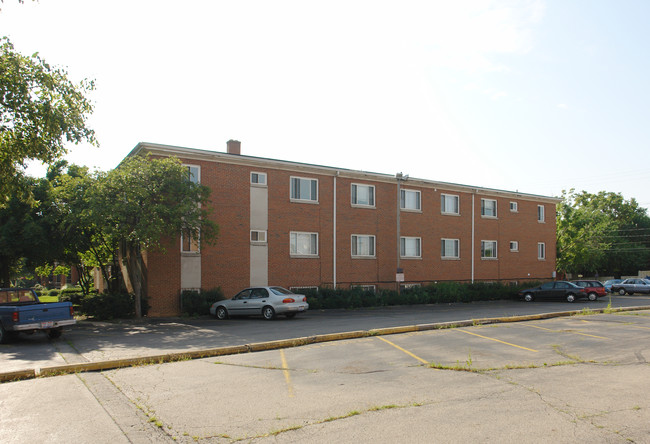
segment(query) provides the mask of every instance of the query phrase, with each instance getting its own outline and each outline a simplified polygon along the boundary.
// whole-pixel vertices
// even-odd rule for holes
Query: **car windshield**
[[[279,295],[288,295],[295,294],[288,290],[282,287],[270,287],[270,289],[274,294]]]

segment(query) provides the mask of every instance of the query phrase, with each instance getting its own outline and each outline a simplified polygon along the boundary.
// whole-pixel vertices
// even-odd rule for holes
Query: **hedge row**
[[[223,292],[220,287],[214,289],[197,291],[193,290],[186,290],[181,293],[181,311],[183,315],[192,316],[208,315],[212,303],[225,299]]]

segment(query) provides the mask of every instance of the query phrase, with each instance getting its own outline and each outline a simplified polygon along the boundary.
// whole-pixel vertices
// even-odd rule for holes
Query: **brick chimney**
[[[241,142],[236,140],[227,140],[227,152],[228,154],[239,155],[241,154]]]

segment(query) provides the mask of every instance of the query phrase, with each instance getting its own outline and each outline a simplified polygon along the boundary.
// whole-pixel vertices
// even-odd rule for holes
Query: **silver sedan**
[[[281,287],[273,286],[253,287],[243,290],[230,299],[219,301],[213,304],[210,309],[210,313],[218,319],[222,320],[226,319],[230,316],[238,316],[261,315],[265,319],[270,320],[275,318],[277,314],[282,314],[288,318],[292,318],[297,314],[306,311],[309,307],[306,296],[292,293],[291,291]]]

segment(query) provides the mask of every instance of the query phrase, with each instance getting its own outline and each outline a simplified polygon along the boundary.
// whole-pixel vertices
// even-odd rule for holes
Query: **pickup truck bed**
[[[0,289],[0,343],[5,343],[9,336],[21,333],[33,333],[37,331],[46,332],[51,339],[61,336],[63,326],[74,325],[76,321],[73,316],[73,310],[70,302],[45,303],[40,302],[35,292],[31,289],[11,288],[7,289]]]

